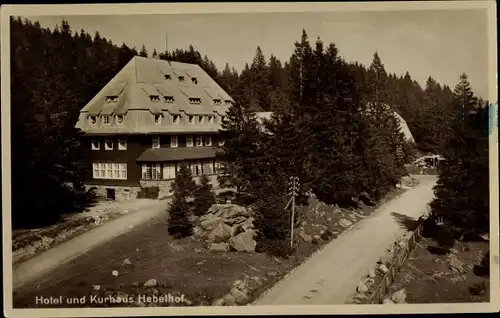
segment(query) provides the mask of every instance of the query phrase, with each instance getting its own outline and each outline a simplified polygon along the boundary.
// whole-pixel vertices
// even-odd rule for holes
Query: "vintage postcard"
[[[496,3],[492,1],[388,1],[355,3],[224,3],[2,6],[2,144],[2,178],[4,310],[8,317],[65,317],[142,315],[407,313],[494,312],[499,310],[498,132]]]

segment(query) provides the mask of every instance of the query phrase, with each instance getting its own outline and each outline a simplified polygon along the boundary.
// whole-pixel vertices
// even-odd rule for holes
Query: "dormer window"
[[[174,101],[174,97],[172,96],[164,96],[164,98],[165,102],[169,103],[173,103]]]
[[[180,115],[176,114],[172,115],[172,121],[174,124],[178,124],[180,121]]]
[[[196,77],[192,77],[191,79],[194,84],[197,84],[198,82],[197,78]]]
[[[185,76],[179,76],[178,78],[180,82],[183,82],[185,78],[183,77]]]
[[[201,102],[201,98],[189,98],[189,103],[192,104],[200,104]]]
[[[167,74],[166,75],[165,73],[164,78],[170,80],[171,79],[171,75]]]
[[[210,136],[205,136],[205,146],[212,146],[212,137]]]
[[[203,141],[202,136],[197,136],[196,139],[196,146],[199,147],[203,145]]]
[[[214,104],[216,105],[220,105],[221,104],[221,100],[219,99],[214,99]]]
[[[189,124],[194,124],[194,116],[192,115],[191,114],[188,118]]]
[[[112,103],[117,101],[118,97],[117,95],[113,95],[109,96],[106,96],[105,101],[109,103]]]
[[[102,116],[102,120],[103,124],[108,125],[110,124],[110,116],[109,116],[105,115],[107,116]]]
[[[214,116],[208,116],[208,123],[211,124],[213,123]]]
[[[160,124],[161,122],[161,115],[155,114],[154,117],[154,123],[156,124]]]
[[[204,116],[198,116],[198,122],[201,124],[205,123],[204,122]]]
[[[225,104],[227,105],[231,104],[231,101],[229,100],[225,100]]]
[[[155,101],[155,102],[160,100],[160,99],[159,95],[151,95],[149,96],[150,100],[151,101]]]
[[[221,116],[221,122],[224,122],[226,118],[226,116]]]
[[[122,124],[124,119],[123,116],[124,115],[117,115],[116,118],[116,123],[118,124]]]
[[[96,117],[95,116],[91,116],[90,115],[89,120],[92,125],[96,124]]]

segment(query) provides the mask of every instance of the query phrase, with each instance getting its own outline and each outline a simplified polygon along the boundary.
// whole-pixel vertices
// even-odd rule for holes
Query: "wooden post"
[[[290,245],[292,249],[293,247],[294,222],[295,210],[295,196],[297,196],[298,192],[298,177],[293,176],[291,177],[290,178],[290,191],[292,207],[291,222],[291,240]]]

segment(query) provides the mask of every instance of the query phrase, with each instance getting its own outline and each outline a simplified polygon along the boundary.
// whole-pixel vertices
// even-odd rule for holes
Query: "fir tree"
[[[148,57],[148,53],[146,48],[145,45],[143,45],[139,54],[139,56],[144,57],[148,58],[146,57]]]
[[[456,111],[452,126],[452,134],[443,152],[446,162],[440,166],[438,183],[435,187],[435,198],[431,204],[433,214],[440,217],[448,228],[459,234],[479,234],[489,231],[489,189],[488,120],[488,108],[478,107],[477,100],[472,91],[466,75],[462,74],[459,82],[454,90],[453,107]]]
[[[172,202],[169,208],[168,230],[169,234],[175,238],[181,238],[189,236],[192,234],[193,227],[189,219],[190,208],[185,199],[181,194],[176,193],[173,198]]]
[[[179,164],[178,172],[177,170],[174,182],[171,185],[171,191],[173,191],[175,195],[179,195],[181,197],[185,199],[189,197],[193,196],[196,190],[196,184],[192,177],[191,172],[185,162]]]
[[[198,185],[195,193],[194,194],[194,214],[200,216],[206,213],[211,206],[216,203],[216,198],[212,190],[212,186],[209,179],[207,175],[202,175],[200,179],[200,185]]]

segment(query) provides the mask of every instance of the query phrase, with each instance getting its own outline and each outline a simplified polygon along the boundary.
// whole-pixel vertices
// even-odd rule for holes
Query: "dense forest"
[[[124,44],[118,46],[97,33],[92,36],[83,30],[73,30],[65,20],[53,30],[43,29],[38,23],[19,19],[11,19],[11,38],[12,218],[14,227],[31,227],[56,222],[62,214],[82,210],[94,197],[83,189],[83,168],[80,161],[88,150],[80,144],[80,133],[74,126],[81,108],[135,55],[198,64],[237,101],[229,113],[223,131],[227,181],[252,198],[260,213],[257,219],[261,245],[265,250],[267,241],[285,240],[288,235],[286,227],[288,216],[278,212],[277,206],[285,203],[287,195],[286,183],[291,175],[300,179],[300,195],[311,191],[322,201],[352,206],[361,197],[377,200],[390,190],[406,172],[404,165],[412,159],[416,147],[422,152],[443,153],[450,158],[461,154],[444,150],[453,148],[453,143],[464,142],[459,135],[474,125],[458,125],[457,110],[462,108],[464,90],[450,88],[429,77],[423,88],[407,73],[400,75],[387,73],[381,56],[375,51],[370,66],[346,62],[334,43],[324,44],[319,38],[311,45],[306,32],[302,32],[289,59],[283,62],[271,54],[268,60],[258,46],[254,58],[239,73],[229,63],[221,70],[192,46],[170,52],[151,52],[143,45],[139,51]],[[387,108],[387,103],[405,119],[416,141],[414,145],[404,141],[397,122]],[[262,131],[255,118],[254,111],[273,111],[273,116]],[[473,98],[474,109],[485,104],[479,99]],[[450,184],[457,181],[451,175],[456,169],[447,173]],[[468,83],[464,73],[457,87]],[[484,172],[484,161],[482,165],[472,178]],[[474,133],[468,133],[469,138],[480,138]],[[443,178],[439,187],[447,187]],[[275,249],[286,251],[273,243]]]

